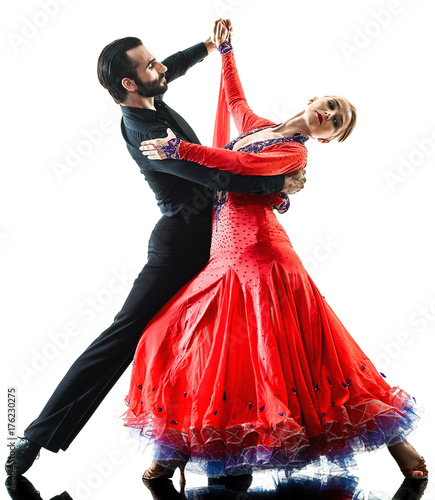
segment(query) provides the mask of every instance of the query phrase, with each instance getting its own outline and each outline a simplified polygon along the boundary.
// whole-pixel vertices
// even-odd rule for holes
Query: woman
[[[301,467],[322,457],[345,464],[356,451],[375,449],[386,444],[406,477],[424,479],[428,476],[424,460],[404,438],[417,418],[411,397],[398,387],[390,387],[340,322],[307,273],[272,210],[287,211],[289,198],[275,195],[246,195],[224,192],[216,196],[210,261],[204,270],[181,290],[149,323],[137,347],[127,402],[129,409],[124,416],[124,424],[137,430],[155,444],[154,464],[144,473],[143,480],[172,476],[174,467],[180,466],[182,482],[184,466],[213,476],[248,473],[257,470]],[[255,115],[248,106],[238,76],[231,46],[222,21],[217,38],[223,61],[224,86],[221,90],[241,135],[220,150],[180,141],[169,131],[168,138],[143,142],[141,148],[150,159],[181,158],[241,174],[263,174],[292,173],[306,166],[305,142],[310,138],[324,142],[345,140],[353,130],[356,120],[355,108],[343,97],[333,96],[312,99],[305,110],[280,125]]]

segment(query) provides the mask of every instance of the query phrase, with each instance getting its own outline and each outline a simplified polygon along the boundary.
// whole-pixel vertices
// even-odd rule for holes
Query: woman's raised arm
[[[239,135],[259,127],[270,125],[275,127],[275,124],[269,120],[262,118],[255,114],[248,105],[243,89],[238,72],[231,43],[226,40],[218,49],[222,56],[222,65],[224,73],[225,91],[228,108],[235,122]]]

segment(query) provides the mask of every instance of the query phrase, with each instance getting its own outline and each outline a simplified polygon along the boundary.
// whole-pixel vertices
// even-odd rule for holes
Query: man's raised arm
[[[168,68],[165,74],[168,83],[185,74],[191,67],[200,62],[211,52],[216,49],[216,45],[212,42],[211,37],[204,42],[199,43],[182,51],[177,52],[160,62]]]
[[[185,74],[187,70],[197,63],[202,61],[208,54],[217,49],[214,39],[221,20],[216,20],[213,29],[213,33],[204,41],[186,49],[178,52],[161,61],[168,69],[166,73],[166,79],[168,83]],[[230,20],[225,20],[230,31],[232,30],[232,25]]]

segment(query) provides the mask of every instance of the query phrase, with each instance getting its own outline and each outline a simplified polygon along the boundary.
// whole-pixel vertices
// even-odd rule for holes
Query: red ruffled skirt
[[[152,320],[144,331],[135,353],[129,393],[125,399],[128,409],[123,416],[125,425],[133,428],[155,445],[154,459],[165,466],[174,467],[177,459],[189,460],[186,470],[202,471],[210,476],[259,470],[301,467],[324,456],[331,460],[348,461],[356,451],[373,449],[402,440],[413,427],[417,416],[412,398],[400,388],[390,386],[346,330],[308,275],[271,208],[272,196],[229,194],[227,201],[216,204],[210,261],[204,270],[181,289]]]

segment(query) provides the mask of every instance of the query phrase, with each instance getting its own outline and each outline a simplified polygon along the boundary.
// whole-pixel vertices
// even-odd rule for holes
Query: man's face
[[[140,96],[145,97],[153,97],[157,95],[162,94],[166,91],[168,87],[165,77],[165,73],[168,69],[164,65],[157,61],[154,55],[144,46],[141,45],[126,52],[127,56],[131,58],[136,64],[136,68],[137,76],[134,80],[137,86],[137,91]]]

